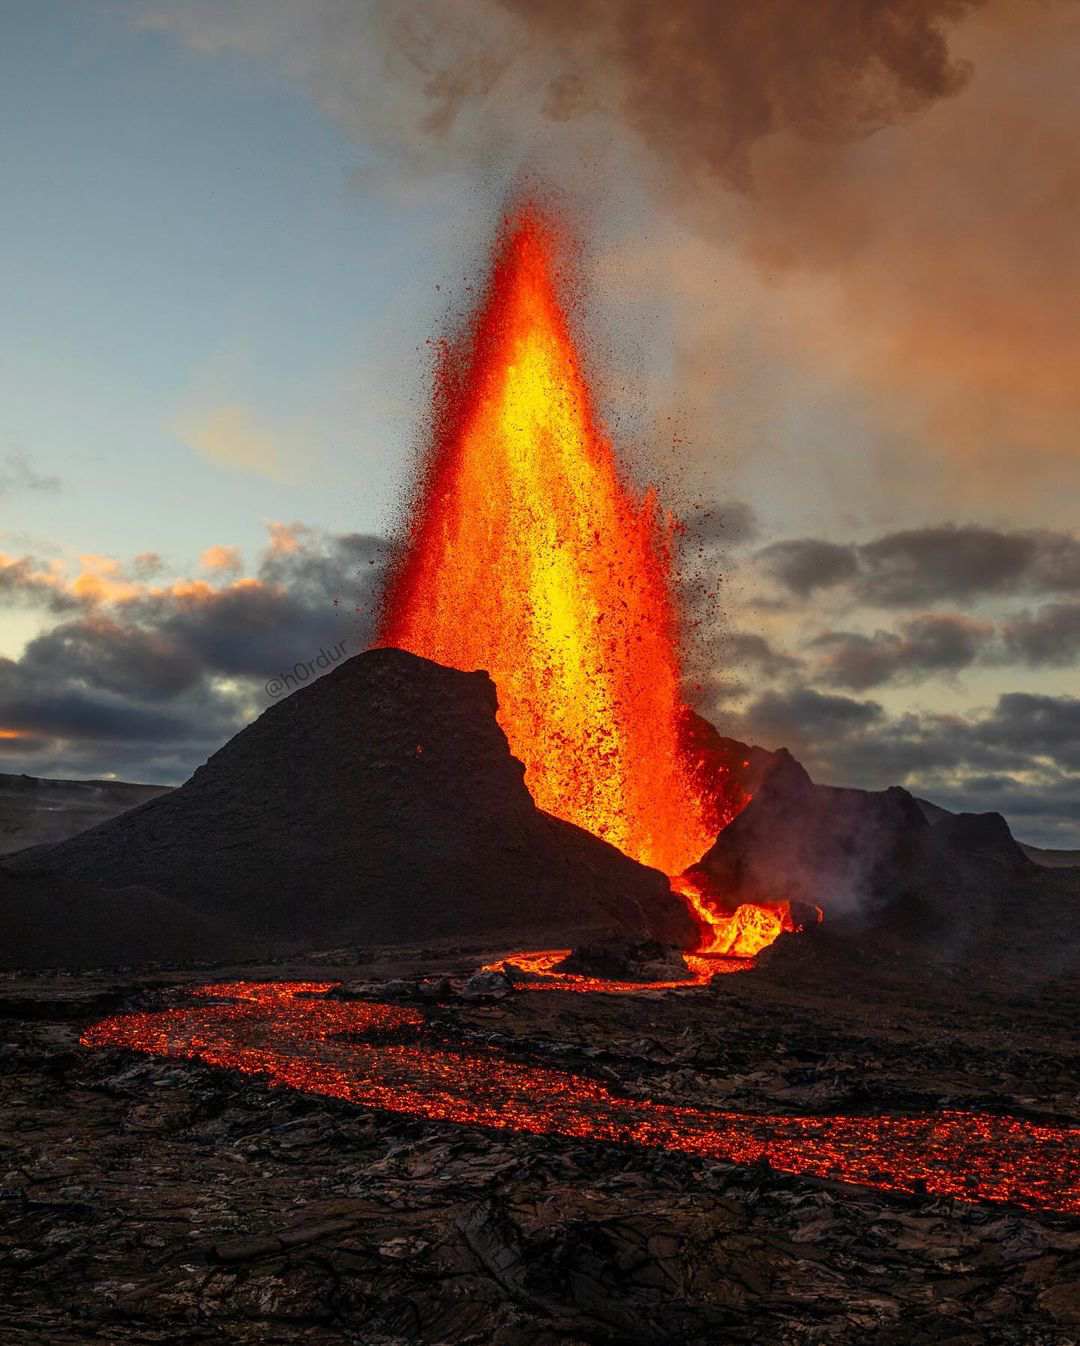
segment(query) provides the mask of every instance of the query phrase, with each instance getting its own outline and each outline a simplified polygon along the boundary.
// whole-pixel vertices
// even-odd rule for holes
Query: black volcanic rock
[[[953,815],[940,809],[932,822],[919,801],[899,786],[876,792],[817,785],[788,751],[781,749],[764,775],[752,800],[689,873],[729,909],[742,902],[787,900],[820,905],[827,911],[871,913],[898,903],[929,928],[950,917],[949,907],[962,901],[970,915],[970,897],[990,888],[1003,891],[1014,876],[1032,866],[999,814]]]
[[[395,649],[378,649],[354,657],[318,681],[273,706],[222,748],[181,788],[67,841],[6,858],[9,869],[111,887],[139,883],[259,940],[299,942],[332,938],[401,942],[458,935],[546,932],[557,928],[618,932],[687,946],[695,935],[684,908],[658,872],[642,867],[591,834],[537,810],[527,790],[522,763],[513,758],[496,719],[496,690],[486,673],[453,670]]]
[[[114,967],[152,962],[178,963],[249,952],[233,928],[141,885],[105,887],[64,877],[12,873],[0,867],[0,969],[60,967]]]

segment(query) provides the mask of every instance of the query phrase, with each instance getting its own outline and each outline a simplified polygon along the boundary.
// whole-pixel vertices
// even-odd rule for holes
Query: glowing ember
[[[529,790],[540,807],[599,835],[642,862],[674,875],[699,858],[734,812],[719,778],[705,786],[699,764],[680,744],[683,720],[675,613],[670,584],[673,521],[661,517],[652,491],[640,495],[623,479],[599,425],[553,276],[554,239],[550,225],[528,209],[505,226],[487,292],[467,336],[443,352],[434,438],[402,563],[388,588],[379,640],[460,669],[486,668],[499,688],[499,719],[514,753],[526,764]]]
[[[745,957],[709,957],[697,955],[684,955],[689,975],[681,980],[637,982],[595,977],[555,969],[571,953],[570,949],[516,952],[485,966],[484,971],[523,972],[527,979],[515,982],[517,988],[523,990],[551,990],[611,994],[638,994],[642,992],[691,988],[707,984],[713,976],[744,971],[752,967],[752,959]]]
[[[236,997],[232,1003],[111,1017],[88,1029],[81,1042],[87,1047],[124,1047],[164,1056],[192,1059],[269,1078],[272,1082],[365,1106],[432,1119],[500,1129],[661,1148],[739,1164],[764,1161],[781,1171],[905,1192],[921,1191],[964,1200],[1008,1201],[1021,1206],[1080,1214],[1080,1130],[1032,1124],[1010,1117],[952,1111],[909,1118],[760,1116],[654,1103],[646,1099],[621,1097],[597,1079],[511,1061],[495,1049],[462,1051],[424,1046],[415,1040],[423,1021],[416,1011],[386,1005],[311,999],[330,988],[326,983],[240,984],[203,986],[196,994]]]
[[[690,875],[682,875],[671,879],[673,889],[682,895],[707,929],[699,953],[745,958],[752,958],[784,932],[795,933],[802,931],[806,927],[794,918],[790,901],[762,904],[743,904],[727,915],[710,904],[705,889]],[[813,908],[818,923],[824,919],[822,909]]]

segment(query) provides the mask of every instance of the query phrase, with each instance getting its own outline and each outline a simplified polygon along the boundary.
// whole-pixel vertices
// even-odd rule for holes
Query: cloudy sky
[[[1001,809],[1024,840],[1080,846],[1080,306],[1080,97],[1078,0],[671,0],[427,0],[9,0],[0,6],[0,130],[6,211],[0,262],[7,341],[0,369],[0,762],[31,774],[178,781],[267,703],[266,679],[339,639],[359,650],[422,430],[433,338],[468,301],[504,201],[524,186],[554,200],[582,242],[582,332],[601,408],[626,464],[688,521],[684,567],[692,695],[724,731],[796,750],[819,779],[875,787],[899,782],[949,807]]]

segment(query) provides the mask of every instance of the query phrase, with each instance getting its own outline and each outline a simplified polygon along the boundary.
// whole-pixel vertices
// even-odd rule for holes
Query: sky
[[[647,0],[430,0],[0,0],[0,154],[6,205],[0,264],[6,331],[0,386],[0,770],[177,783],[269,702],[268,679],[342,638],[354,653],[368,642],[378,585],[423,441],[434,341],[469,304],[504,203],[523,190],[543,192],[580,241],[583,293],[576,312],[601,412],[625,464],[687,522],[682,582],[695,627],[686,652],[689,696],[724,732],[798,753],[819,780],[878,788],[897,782],[949,808],[1002,810],[1022,839],[1048,846],[1080,846],[1080,380],[1080,194],[1077,0],[749,1]]]

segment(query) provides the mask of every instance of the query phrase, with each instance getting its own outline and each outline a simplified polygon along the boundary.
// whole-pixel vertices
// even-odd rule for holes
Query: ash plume
[[[693,0],[659,6],[648,0],[500,0],[502,5],[525,21],[530,31],[566,54],[566,66],[549,86],[548,114],[563,119],[595,106],[584,90],[594,85],[597,64],[615,77],[613,97],[616,112],[679,172],[716,174],[730,186],[747,187],[753,176],[748,152],[763,136],[789,129],[810,139],[843,140],[864,136],[961,90],[971,74],[970,63],[950,56],[946,29],[986,0],[827,0],[808,6],[804,0],[737,0],[733,3]]]

